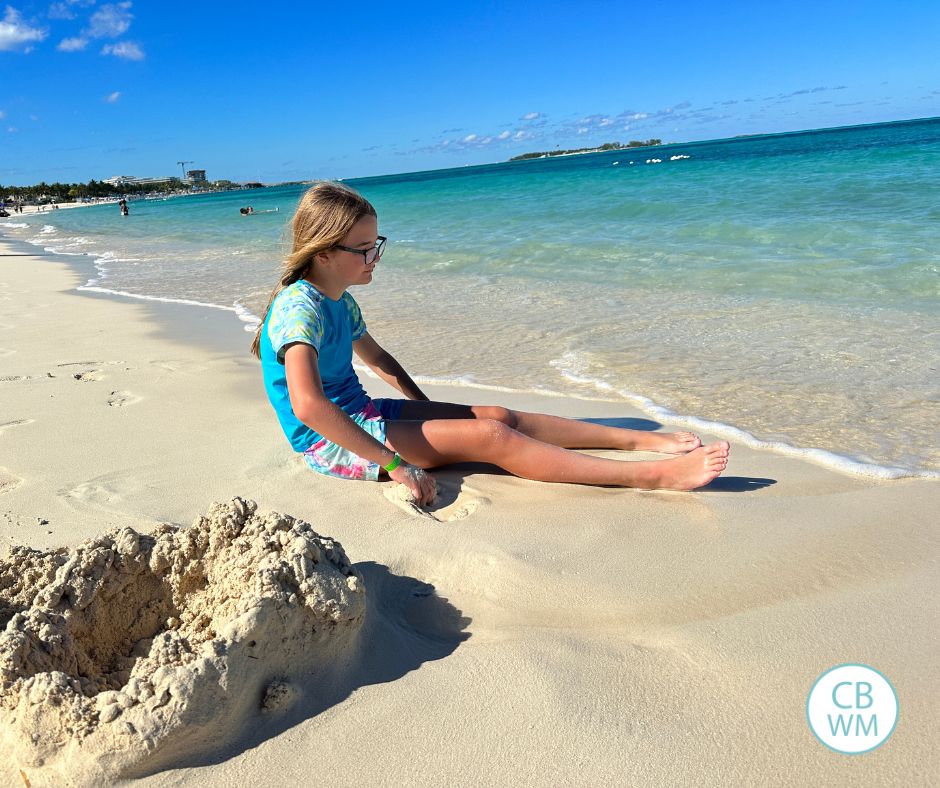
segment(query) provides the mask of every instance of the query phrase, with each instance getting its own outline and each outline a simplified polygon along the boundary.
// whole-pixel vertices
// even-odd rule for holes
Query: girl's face
[[[366,252],[376,246],[378,239],[377,217],[373,216],[365,216],[356,222],[340,243],[347,250],[336,248],[329,251],[330,264],[337,276],[346,286],[367,284],[372,281],[372,273],[380,258],[367,262],[367,257],[355,251],[347,251],[351,249]]]

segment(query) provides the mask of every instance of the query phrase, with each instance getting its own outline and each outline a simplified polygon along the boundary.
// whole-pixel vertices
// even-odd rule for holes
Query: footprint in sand
[[[22,483],[23,479],[10,473],[4,468],[0,466],[0,495],[10,492]]]
[[[122,365],[126,362],[119,360],[108,361],[98,360],[88,360],[86,361],[64,362],[56,364],[56,368],[79,367],[84,367],[84,369],[72,374],[73,378],[80,381],[87,381],[100,380],[106,377],[100,367]]]
[[[92,367],[106,363],[107,362],[102,361],[98,361],[93,360],[87,361],[65,362],[55,365],[60,368],[64,367],[73,366],[79,366]]]
[[[15,382],[24,381],[32,379],[32,376],[0,376],[0,383],[11,382]]]
[[[112,391],[107,404],[112,407],[122,407],[134,404],[141,401],[141,397],[132,394],[126,391]]]
[[[0,356],[8,356],[16,353],[18,351],[10,349],[0,348]]]
[[[115,474],[108,474],[101,477],[80,483],[70,489],[64,488],[58,490],[58,495],[74,508],[112,511],[115,505],[120,505],[123,500],[122,494],[118,491],[116,483],[118,479]]]
[[[489,504],[490,501],[469,485],[437,479],[437,495],[432,503],[425,508],[418,507],[414,502],[411,491],[403,485],[394,483],[385,487],[384,494],[389,501],[407,513],[419,518],[442,522],[449,522],[464,519],[474,513],[480,506]]]
[[[25,419],[21,419],[0,423],[0,434],[7,429],[13,427],[33,423],[34,419],[27,418]]]

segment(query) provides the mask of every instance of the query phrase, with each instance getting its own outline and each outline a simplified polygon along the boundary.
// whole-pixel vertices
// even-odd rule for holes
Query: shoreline
[[[662,493],[530,482],[470,464],[435,471],[442,497],[425,517],[385,496],[395,485],[327,479],[309,471],[289,448],[264,397],[257,361],[247,355],[247,341],[234,352],[230,319],[218,311],[176,307],[221,340],[217,347],[193,342],[191,319],[169,329],[152,318],[174,306],[74,292],[80,276],[67,261],[40,256],[0,258],[4,418],[0,431],[0,544],[48,549],[76,543],[123,525],[148,533],[164,522],[188,524],[215,501],[238,495],[258,501],[261,510],[289,513],[341,541],[351,561],[365,573],[372,640],[345,656],[362,677],[353,689],[279,725],[261,720],[251,742],[224,741],[209,760],[172,765],[141,780],[141,785],[226,785],[239,780],[301,782],[323,749],[344,765],[336,784],[404,784],[503,785],[508,773],[527,785],[589,780],[665,785],[727,782],[729,773],[742,785],[779,785],[782,759],[791,784],[927,784],[940,767],[935,741],[940,671],[933,652],[940,619],[940,537],[935,526],[940,487],[923,479],[880,483],[843,476],[800,460],[735,445],[727,473],[700,493]],[[838,756],[816,741],[805,722],[806,695],[816,678],[829,666],[856,661],[874,666],[892,681],[901,703],[900,722],[888,743],[865,757]],[[661,425],[627,405],[474,390],[473,400],[651,429]],[[370,396],[386,396],[389,387],[367,378]],[[456,397],[461,389],[428,387],[433,397]],[[415,655],[416,664],[396,671],[400,651]],[[20,779],[14,761],[3,760],[5,778]]]
[[[445,379],[419,375],[413,377],[419,385],[567,399],[589,402],[615,403],[639,409],[644,415],[669,423],[678,428],[709,432],[717,437],[760,451],[766,451],[811,462],[821,467],[854,477],[887,481],[906,479],[940,480],[940,471],[918,470],[868,462],[828,449],[812,446],[799,446],[787,442],[761,439],[743,427],[694,415],[679,413],[639,393],[623,390],[613,390],[609,385],[569,375],[571,381],[589,384],[602,391],[597,397],[574,392],[512,388],[460,379]],[[75,258],[86,258],[98,274],[76,287],[77,292],[111,298],[185,307],[194,307],[231,314],[238,320],[246,336],[250,335],[261,318],[237,303],[229,306],[169,297],[152,296],[114,290],[100,285],[106,275],[97,264],[98,255],[91,253],[66,253],[49,251],[35,243],[6,236],[0,222],[0,244],[8,243],[34,254],[59,258],[66,264],[78,268]],[[158,309],[154,314],[157,320],[176,325],[187,318],[186,313],[173,309],[165,318]],[[371,372],[354,358],[354,366],[358,374],[375,378]],[[236,348],[238,333],[234,329],[231,348]],[[612,396],[603,396],[603,388],[612,390]]]
[[[0,222],[7,220],[14,220],[21,215],[54,213],[57,210],[67,210],[104,204],[111,201],[103,201],[94,203],[54,203],[59,207],[54,209],[46,205],[45,210],[40,211],[38,205],[24,205],[22,213],[10,212],[10,207],[5,208],[10,214],[10,216],[0,218]],[[3,224],[0,224],[1,229]]]
[[[128,196],[118,196],[100,197],[87,201],[47,203],[42,206],[36,205],[23,205],[23,210],[21,214],[12,212],[7,219],[15,220],[18,216],[29,214],[41,214],[52,213],[56,210],[117,205],[123,199],[132,202],[165,201],[178,198],[204,195],[209,194],[221,194],[231,192],[253,192],[258,189],[245,187],[238,189],[208,189],[196,192],[183,191],[151,196],[141,193],[133,193]],[[261,188],[275,188],[281,184],[265,185]]]

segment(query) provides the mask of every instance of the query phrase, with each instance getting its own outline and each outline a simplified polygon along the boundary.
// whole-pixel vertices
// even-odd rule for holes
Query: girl
[[[250,349],[261,359],[266,392],[288,439],[312,469],[335,477],[376,480],[384,473],[411,489],[419,506],[432,502],[437,485],[425,469],[466,461],[491,463],[523,478],[557,482],[687,490],[706,485],[728,465],[729,444],[723,440],[704,447],[696,435],[686,432],[667,434],[622,429],[492,406],[469,406],[429,401],[399,363],[370,336],[349,286],[369,284],[387,239],[378,235],[376,211],[364,198],[344,185],[323,181],[306,191],[292,221],[293,246]],[[369,399],[352,367],[352,352],[407,399]],[[627,462],[594,457],[575,452],[571,448],[599,448],[654,451],[679,455],[667,460]]]

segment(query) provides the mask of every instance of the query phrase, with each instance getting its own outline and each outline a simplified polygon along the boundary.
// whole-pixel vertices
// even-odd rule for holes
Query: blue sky
[[[652,137],[682,141],[940,115],[940,3],[760,3],[748,2],[641,4],[598,2],[355,3],[129,2],[14,0],[0,10],[0,184],[102,179],[115,175],[162,176],[180,172],[177,160],[191,160],[212,179],[279,181],[323,177],[351,177],[501,161],[519,153]]]

